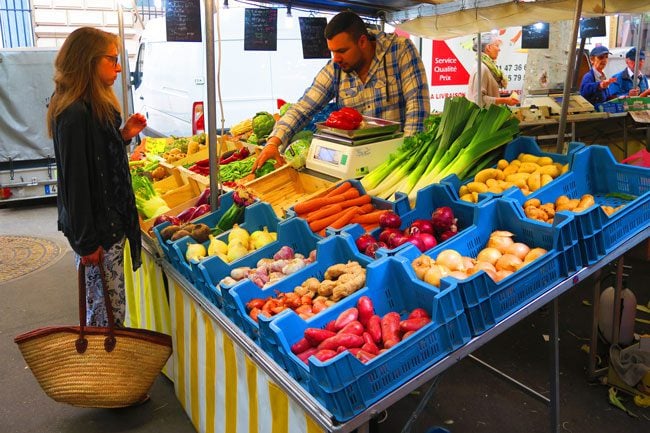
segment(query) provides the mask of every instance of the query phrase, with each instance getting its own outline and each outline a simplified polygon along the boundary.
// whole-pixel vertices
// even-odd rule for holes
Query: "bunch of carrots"
[[[293,207],[296,214],[307,221],[311,230],[321,236],[325,236],[325,228],[330,227],[339,229],[348,224],[357,223],[363,226],[367,232],[379,226],[379,217],[388,210],[376,209],[371,202],[371,196],[367,194],[360,194],[359,190],[353,187],[349,181],[345,181],[326,194],[297,204]]]

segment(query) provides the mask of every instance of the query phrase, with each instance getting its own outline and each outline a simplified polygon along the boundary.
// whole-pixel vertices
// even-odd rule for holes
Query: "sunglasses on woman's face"
[[[106,58],[112,63],[113,68],[114,67],[116,67],[118,63],[119,59],[119,57],[117,56],[107,55],[102,56]]]

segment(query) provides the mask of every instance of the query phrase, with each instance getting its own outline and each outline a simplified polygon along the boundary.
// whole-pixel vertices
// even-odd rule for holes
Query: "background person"
[[[611,54],[606,46],[597,46],[590,51],[590,60],[592,67],[582,78],[580,89],[580,94],[593,105],[601,104],[611,98],[608,88],[617,79],[613,78],[607,79],[604,73],[604,69],[608,62],[608,55]]]
[[[636,48],[634,47],[626,52],[625,62],[628,67],[612,76],[615,80],[610,86],[608,90],[611,97],[623,97],[627,96],[634,97],[639,96],[644,97],[650,94],[647,77],[641,72],[645,61],[645,55],[644,51],[639,51],[639,64],[637,69],[638,77],[636,87],[632,78],[634,76],[636,53]]]
[[[125,239],[129,240],[134,270],[139,267],[141,246],[140,229],[127,158],[126,146],[146,125],[146,119],[140,114],[131,115],[121,130],[120,105],[111,87],[121,69],[118,59],[120,44],[116,35],[89,27],[82,27],[72,32],[65,40],[55,60],[55,89],[47,113],[48,131],[54,143],[58,177],[57,181],[58,229],[64,233],[76,255],[75,262],[86,264],[87,323],[92,326],[108,326],[98,263],[103,262],[116,325],[123,326],[125,311],[123,256]]]
[[[503,71],[496,64],[496,60],[500,52],[501,40],[491,33],[486,33],[481,35],[481,43],[479,48],[478,43],[478,38],[474,38],[472,49],[476,52],[480,52],[481,60],[481,81],[479,86],[478,79],[478,68],[476,65],[470,75],[466,97],[480,106],[487,107],[493,104],[506,105],[515,105],[519,103],[519,99],[512,97],[501,97],[499,93],[499,88],[506,88],[508,83]]]
[[[338,14],[332,18],[324,30],[328,48],[334,56],[319,72],[311,85],[297,103],[293,104],[278,122],[270,135],[264,148],[253,166],[253,171],[262,166],[267,159],[273,158],[280,163],[284,161],[277,149],[282,145],[286,145],[293,135],[304,128],[318,112],[334,99],[338,108],[347,107],[355,108],[364,115],[400,122],[406,137],[424,129],[423,121],[430,113],[430,102],[427,78],[423,63],[413,43],[409,39],[392,34],[367,30],[364,21],[353,12],[346,11]]]

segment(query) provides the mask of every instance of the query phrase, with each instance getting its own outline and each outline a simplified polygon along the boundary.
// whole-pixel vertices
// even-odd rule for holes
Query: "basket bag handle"
[[[86,317],[86,291],[85,274],[86,266],[80,262],[78,269],[79,314],[80,329],[79,336],[75,343],[76,351],[81,354],[85,352],[87,348],[88,342],[85,337]],[[108,334],[104,341],[104,347],[106,352],[110,352],[114,349],[116,342],[114,334],[115,323],[114,322],[114,315],[112,309],[112,305],[107,288],[106,279],[104,269],[103,261],[101,258],[98,265],[99,269],[103,295],[107,313],[108,323],[108,328],[105,328]]]

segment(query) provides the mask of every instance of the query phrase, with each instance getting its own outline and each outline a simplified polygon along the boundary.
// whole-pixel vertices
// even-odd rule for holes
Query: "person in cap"
[[[604,70],[608,62],[608,57],[610,53],[607,47],[603,46],[597,46],[591,50],[589,57],[592,68],[583,76],[580,88],[580,94],[588,101],[594,105],[600,104],[606,102],[611,96],[608,87],[617,80],[613,78],[608,79],[605,75]]]
[[[647,77],[641,71],[643,67],[645,59],[645,55],[644,51],[639,51],[639,61],[637,67],[638,78],[635,86],[633,78],[634,74],[637,51],[635,47],[627,51],[625,58],[626,68],[613,76],[617,80],[609,86],[609,92],[612,97],[624,97],[628,96],[632,97],[639,96],[644,97],[650,94]]]
[[[480,52],[481,60],[481,82],[478,84],[478,67],[474,67],[469,79],[466,97],[481,106],[486,107],[493,104],[508,105],[515,105],[519,103],[518,98],[508,97],[501,97],[499,93],[500,88],[505,89],[508,83],[503,71],[496,64],[496,60],[500,52],[501,40],[495,35],[491,33],[486,33],[481,35],[480,48],[478,42],[478,38],[474,38],[473,45],[473,51]]]

